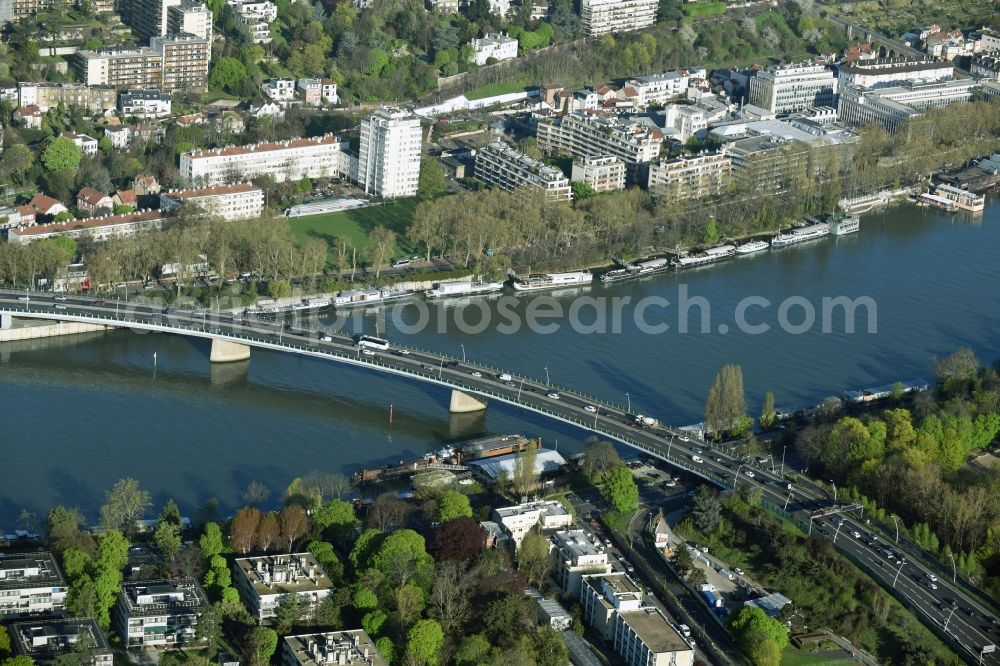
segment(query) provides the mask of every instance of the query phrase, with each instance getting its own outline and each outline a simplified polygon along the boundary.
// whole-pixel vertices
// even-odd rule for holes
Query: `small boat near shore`
[[[837,219],[834,219],[828,222],[831,236],[843,236],[858,232],[860,227],[860,222],[858,216],[848,216]]]
[[[251,308],[244,311],[245,315],[255,316],[266,315],[274,315],[287,314],[293,312],[315,310],[323,309],[331,305],[331,301],[327,299],[301,299],[300,303],[295,303],[283,306]]]
[[[537,291],[569,287],[589,285],[593,280],[593,276],[589,270],[572,272],[543,274],[531,274],[527,276],[522,276],[512,273],[512,287],[517,292]]]
[[[656,258],[633,264],[623,264],[622,268],[609,271],[600,276],[601,283],[608,283],[640,278],[668,271],[670,267],[670,263],[668,259],[664,258]]]
[[[761,240],[754,240],[737,246],[736,253],[740,255],[747,255],[757,253],[768,249],[770,246],[768,242]]]
[[[673,265],[679,268],[687,268],[705,265],[717,262],[731,257],[735,255],[737,250],[736,246],[727,244],[711,248],[695,254],[690,254],[686,252],[680,253],[674,261]]]
[[[814,224],[792,230],[786,234],[778,233],[772,240],[770,245],[774,248],[784,247],[803,242],[820,239],[829,235],[830,231],[829,225],[825,223]]]
[[[349,308],[384,304],[404,300],[413,297],[415,292],[406,289],[392,288],[381,289],[376,288],[339,292],[332,301],[335,308]]]

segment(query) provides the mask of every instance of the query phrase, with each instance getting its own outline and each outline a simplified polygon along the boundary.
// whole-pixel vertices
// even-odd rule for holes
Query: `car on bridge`
[[[584,408],[585,411],[592,413],[597,413],[597,410],[598,411],[596,407],[592,405],[586,405]]]
[[[480,378],[482,377],[482,373],[478,371],[473,371],[470,373],[472,377]]]
[[[551,393],[547,393],[547,397],[551,399],[557,400],[561,397],[559,393],[555,392],[549,392]]]
[[[699,464],[704,463],[704,459],[697,455],[692,455],[691,458],[692,461]]]

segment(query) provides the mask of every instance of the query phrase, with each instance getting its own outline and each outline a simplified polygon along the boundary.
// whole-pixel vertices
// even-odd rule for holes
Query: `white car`
[[[856,539],[860,539],[862,534],[858,531],[852,531],[850,535]]]
[[[548,398],[556,400],[560,399],[560,394],[556,392],[551,392],[547,394]]]
[[[754,478],[755,476],[755,472],[754,474],[753,470],[747,469],[744,473],[747,477]]]
[[[704,463],[704,461],[700,456],[696,455],[692,455],[691,458],[692,461],[699,464]]]
[[[592,405],[585,405],[584,410],[591,413],[595,413],[598,411],[596,407]]]
[[[56,296],[54,299],[55,301],[64,302],[68,299],[67,298],[66,296]]]
[[[686,443],[691,441],[691,439],[689,437],[685,436],[681,436],[679,437],[680,441],[681,441]]]
[[[319,339],[324,342],[332,342],[333,338],[329,335],[325,334],[322,334]]]
[[[366,355],[367,356],[372,357],[376,356],[376,354],[373,350],[369,349],[365,348],[367,349],[362,349],[362,354]]]
[[[938,588],[937,584],[929,581],[927,584],[928,588],[932,590],[937,590]]]
[[[930,582],[935,583],[936,583],[938,579],[937,576],[931,573],[927,573],[927,578]]]
[[[22,302],[26,302],[30,301],[30,298],[27,296],[21,296],[17,297],[17,300]]]
[[[410,355],[410,351],[405,349],[401,349],[397,352],[401,355],[406,356]]]
[[[66,310],[68,306],[61,304],[56,304],[55,303],[54,308],[60,310]]]
[[[744,575],[744,571],[739,567],[733,567],[733,571],[738,575]]]
[[[482,373],[478,371],[473,371],[469,374],[474,377],[480,378],[482,377]]]

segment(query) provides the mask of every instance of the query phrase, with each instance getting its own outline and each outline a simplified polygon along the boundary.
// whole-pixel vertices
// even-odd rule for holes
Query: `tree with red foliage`
[[[485,534],[477,522],[470,517],[463,516],[444,522],[434,531],[429,550],[436,560],[470,561],[476,558],[485,548]]]

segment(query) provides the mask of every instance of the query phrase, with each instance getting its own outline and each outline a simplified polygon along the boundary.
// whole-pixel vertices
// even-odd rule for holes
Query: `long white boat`
[[[329,306],[332,301],[325,299],[302,299],[299,303],[295,303],[283,306],[252,308],[245,310],[245,314],[251,315],[284,314],[297,311],[312,310],[321,309]]]
[[[648,276],[669,270],[670,266],[669,260],[665,258],[656,258],[634,264],[627,264],[622,268],[613,270],[603,274],[600,279],[605,283],[625,280]]]
[[[735,255],[737,248],[729,244],[710,248],[698,254],[692,255],[686,253],[682,253],[675,259],[674,264],[679,268],[686,268],[704,265],[712,263],[726,259]]]
[[[514,290],[519,292],[545,290],[565,287],[582,286],[592,283],[593,277],[589,270],[573,272],[542,274],[532,274],[525,277],[513,275],[512,284]]]
[[[474,283],[470,281],[461,281],[457,282],[446,282],[438,283],[431,289],[424,292],[425,298],[432,299],[455,297],[461,297],[494,293],[502,291],[504,286],[503,282],[484,282]]]
[[[339,292],[332,301],[335,308],[346,308],[385,304],[413,297],[414,291],[395,288],[380,289],[375,288]]]
[[[771,240],[771,247],[784,247],[790,245],[821,238],[827,236],[830,232],[830,228],[828,224],[823,223],[821,224],[815,224],[795,229],[787,234],[780,233]]]
[[[830,233],[835,236],[842,236],[858,232],[860,227],[860,222],[858,216],[849,216],[838,219],[832,220],[829,223]]]
[[[744,255],[752,254],[766,250],[770,247],[766,241],[758,240],[754,240],[737,246],[736,251],[737,254]]]

